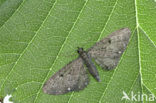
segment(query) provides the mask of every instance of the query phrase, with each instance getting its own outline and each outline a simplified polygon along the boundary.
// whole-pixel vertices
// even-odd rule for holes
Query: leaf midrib
[[[1,86],[0,91],[2,88],[9,76],[11,74],[18,63],[18,62],[24,54],[27,49],[32,42],[33,42],[41,28],[46,21],[49,16],[49,15],[52,10],[52,7],[53,9],[55,5],[57,0],[55,0],[54,4],[53,5],[49,11],[47,15],[39,27],[35,34],[30,41],[23,51],[20,55],[16,61],[14,65],[7,76],[6,77],[2,85]],[[55,65],[55,61],[56,63],[58,56],[59,58],[59,55],[62,50],[62,49],[66,43],[66,41],[67,41],[70,34],[70,33],[74,27],[78,19],[81,14],[81,13],[83,10],[84,6],[83,6],[78,15],[77,18],[73,24],[73,25],[70,30],[67,36],[66,37],[65,42],[64,40],[63,44],[60,49],[57,55],[56,56],[56,57],[50,68],[51,69],[53,68],[53,65]],[[104,27],[101,32],[97,40],[98,41],[99,41],[106,27],[108,22],[109,22],[111,16],[114,10],[118,0],[116,0],[116,2],[107,20],[105,25],[104,26]],[[8,21],[19,9],[24,3],[27,0],[23,0],[22,2],[12,15],[8,18],[0,28],[1,30],[2,28]],[[140,44],[139,43],[140,43],[138,40],[138,47],[139,60],[140,72],[139,71],[140,75],[141,75],[141,64],[140,51],[139,46],[140,48]],[[136,11],[136,27],[138,30],[139,26],[143,31],[143,29],[139,24],[138,19],[138,15],[137,10]],[[34,103],[35,103],[38,98],[38,96],[42,87],[41,85],[41,87],[37,93],[36,97],[34,101]],[[143,84],[146,88],[147,88],[143,82],[141,78],[141,86],[141,88]],[[150,37],[146,35],[152,43],[155,46],[154,42],[150,39]],[[71,95],[69,101],[68,99],[68,103],[70,103],[70,99],[71,99],[73,95]],[[108,84],[106,88],[103,93],[105,92],[109,84]],[[137,5],[138,4],[135,4],[135,5],[136,8],[134,9],[137,9]],[[48,76],[51,70],[49,70],[48,74],[46,75]],[[47,78],[48,77],[46,77],[43,83],[44,83]],[[89,1],[87,0],[85,4],[84,2],[84,5]],[[137,0],[135,0],[135,3],[137,2]],[[139,41],[139,36],[138,36],[138,38]],[[102,94],[101,99],[103,96]],[[101,98],[99,101],[100,103]],[[137,31],[138,34],[139,35],[139,33]],[[142,76],[139,77],[143,78],[142,77]],[[149,89],[148,90],[149,92]]]

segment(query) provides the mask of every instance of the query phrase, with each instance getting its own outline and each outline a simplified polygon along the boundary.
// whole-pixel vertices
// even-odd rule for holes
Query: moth
[[[98,42],[92,47],[86,51],[82,48],[78,48],[77,53],[78,51],[79,56],[78,58],[72,61],[57,72],[48,80],[45,83],[42,89],[44,93],[52,95],[58,95],[67,93],[73,91],[78,91],[84,89],[89,83],[89,79],[87,70],[84,68],[87,67],[90,74],[99,82],[100,80],[99,74],[92,60],[93,58],[97,64],[101,66],[101,68],[105,69],[110,70],[116,67],[119,61],[121,56],[126,48],[131,34],[130,30],[127,28],[123,28],[121,29],[116,31],[109,35],[105,38]]]

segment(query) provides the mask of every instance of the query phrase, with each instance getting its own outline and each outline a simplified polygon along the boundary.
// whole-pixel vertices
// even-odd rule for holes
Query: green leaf
[[[7,94],[12,94],[15,103],[89,103],[142,103],[142,101],[122,100],[123,95],[123,91],[129,95],[130,97],[132,92],[140,95],[145,94],[149,95],[152,94],[156,95],[156,58],[156,45],[155,47],[156,39],[156,20],[155,22],[156,14],[156,2],[153,0],[83,0],[1,0],[0,3],[0,97],[3,97]],[[78,46],[83,47],[87,50],[89,48],[96,42],[102,39],[112,32],[123,27],[127,27],[130,28],[132,33],[130,41],[126,50],[121,58],[119,65],[113,71],[106,71],[98,67],[98,70],[100,74],[101,82],[96,82],[90,74],[89,76],[91,80],[89,85],[85,89],[78,92],[73,92],[57,96],[44,94],[42,90],[42,86],[48,78],[69,62],[77,58],[78,55],[69,56],[75,52]],[[148,103],[144,98],[143,103]],[[152,102],[148,101],[150,103],[156,102],[156,100]]]

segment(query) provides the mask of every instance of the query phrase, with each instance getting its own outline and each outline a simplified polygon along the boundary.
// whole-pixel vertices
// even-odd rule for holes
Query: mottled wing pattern
[[[81,90],[87,86],[89,82],[89,80],[87,72],[84,67],[83,62],[81,58],[79,58],[71,62],[64,67],[53,75],[44,85],[43,88],[44,93],[51,94],[55,95],[64,94],[71,91],[77,91]]]
[[[115,68],[117,65],[119,61],[122,54],[126,48],[129,41],[130,35],[131,34],[129,29],[128,28],[125,28],[118,30],[114,32],[110,35],[98,42],[92,47],[88,50],[88,54],[92,57],[91,58],[95,59],[95,62],[101,66],[102,68],[110,70],[111,69]]]

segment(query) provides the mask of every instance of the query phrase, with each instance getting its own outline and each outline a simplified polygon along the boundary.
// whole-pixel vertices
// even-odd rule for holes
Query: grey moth
[[[110,70],[116,67],[119,61],[121,56],[126,48],[131,34],[129,29],[127,28],[123,28],[121,29],[116,31],[106,37],[100,41],[98,42],[86,51],[82,48],[78,48],[77,53],[78,51],[79,56],[78,58],[72,61],[66,65],[52,76],[49,80],[46,81],[43,87],[43,92],[47,94],[54,95],[58,95],[67,93],[73,91],[78,91],[84,89],[89,83],[89,79],[87,70],[84,68],[86,67],[91,75],[98,81],[100,81],[99,73],[98,72],[96,68],[96,67],[92,61],[93,58],[97,64],[101,66],[101,68],[105,69]]]

